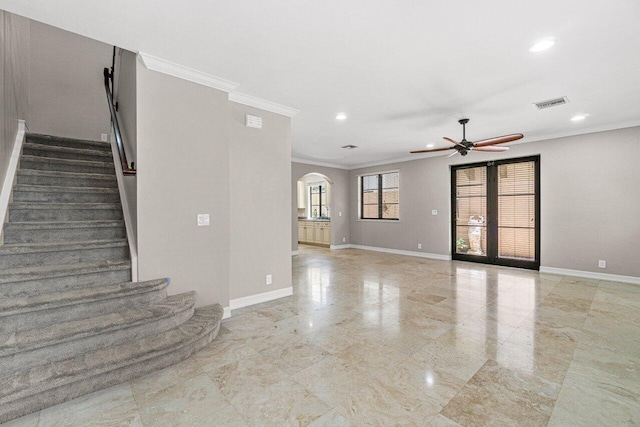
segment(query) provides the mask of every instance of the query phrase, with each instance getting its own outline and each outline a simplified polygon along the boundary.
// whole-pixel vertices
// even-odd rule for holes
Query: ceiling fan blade
[[[443,137],[443,139],[455,145],[461,146],[461,147],[465,148],[467,147],[458,142],[447,137]]]
[[[455,151],[446,157],[451,157],[459,153],[458,152],[457,150]]]
[[[470,148],[474,151],[497,152],[501,152],[509,150],[509,147],[501,147],[487,146],[475,147]]]
[[[497,137],[491,138],[475,142],[473,147],[479,147],[497,144],[501,144],[521,139],[523,138],[523,134],[513,134]]]
[[[417,150],[409,152],[412,154],[421,153],[444,151],[454,149],[454,147],[449,147],[445,148],[430,149],[422,150]]]

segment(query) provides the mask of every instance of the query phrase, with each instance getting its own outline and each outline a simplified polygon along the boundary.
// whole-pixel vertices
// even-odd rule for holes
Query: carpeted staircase
[[[218,305],[194,309],[196,292],[167,296],[168,278],[132,283],[129,252],[110,144],[30,134],[25,142],[9,211],[9,221],[4,226],[4,244],[0,246],[0,423],[148,373],[183,360],[212,341],[218,332],[223,309]]]

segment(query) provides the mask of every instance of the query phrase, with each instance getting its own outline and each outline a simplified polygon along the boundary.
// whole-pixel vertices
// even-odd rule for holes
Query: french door
[[[529,157],[453,166],[451,170],[452,206],[452,259],[457,260],[471,261],[539,270],[540,261],[540,156]]]

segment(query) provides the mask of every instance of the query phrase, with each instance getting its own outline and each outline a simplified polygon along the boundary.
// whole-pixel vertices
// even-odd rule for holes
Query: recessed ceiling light
[[[529,48],[529,52],[534,53],[541,52],[550,48],[555,44],[556,40],[553,38],[547,38],[539,41]]]
[[[338,113],[336,116],[336,120],[345,120],[347,117],[345,113]]]
[[[429,144],[425,147],[430,148],[432,148],[436,145],[432,144]]]
[[[588,115],[580,114],[582,115],[577,115],[573,116],[570,120],[574,122],[576,122],[581,121],[586,119]]]

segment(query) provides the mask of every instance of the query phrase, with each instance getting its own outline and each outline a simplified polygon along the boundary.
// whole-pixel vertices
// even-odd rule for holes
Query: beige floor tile
[[[620,386],[615,382],[599,377],[594,378],[590,373],[580,372],[572,366],[568,372],[557,400],[549,425],[554,426],[635,426],[640,425],[640,403],[639,394]]]
[[[119,426],[142,426],[142,420],[129,385],[124,384],[93,393],[41,411],[38,426],[43,427],[66,426],[106,427]]]
[[[134,380],[129,382],[135,399],[138,404],[142,404],[147,401],[153,398],[155,394],[169,387],[177,384],[185,380],[202,374],[203,370],[193,357],[186,360],[175,365]]]
[[[296,337],[285,345],[272,347],[262,352],[264,357],[279,368],[284,372],[290,375],[307,368],[317,363],[330,355],[330,353],[308,341],[305,337]]]
[[[228,339],[226,340],[215,340],[204,349],[199,352],[192,357],[199,365],[203,371],[208,372],[250,356],[258,354],[258,352],[241,340],[237,341]]]
[[[40,413],[36,412],[37,413],[30,414],[14,420],[7,423],[2,424],[2,427],[37,427],[39,421],[39,417]]]
[[[322,416],[309,425],[309,427],[351,427],[352,425],[350,421],[339,413],[337,410],[333,409]]]
[[[440,414],[435,418],[434,418],[429,427],[461,427],[461,425]]]
[[[256,354],[236,361],[207,373],[211,379],[232,404],[235,404],[236,400],[241,400],[249,397],[257,391],[273,385],[288,378],[287,374],[283,372],[275,365],[260,354]]]
[[[441,414],[462,425],[487,426],[544,426],[548,421],[560,388],[558,384],[549,382],[538,377],[524,374],[504,368],[492,361],[488,361],[444,408]]]
[[[230,425],[244,425],[243,419],[231,406],[217,387],[206,374],[201,374],[158,392],[150,399],[140,406],[140,410],[145,426],[163,427],[168,426]]]
[[[479,353],[470,353],[463,351],[456,347],[448,345],[436,341],[429,344],[414,354],[410,358],[422,364],[423,369],[437,372],[443,375],[448,375],[456,377],[464,381],[471,379],[487,360],[485,356]]]
[[[304,387],[289,379],[285,380],[263,389],[257,389],[251,394],[245,394],[234,399],[233,405],[243,416],[251,426],[306,426],[317,420],[332,408]]]

